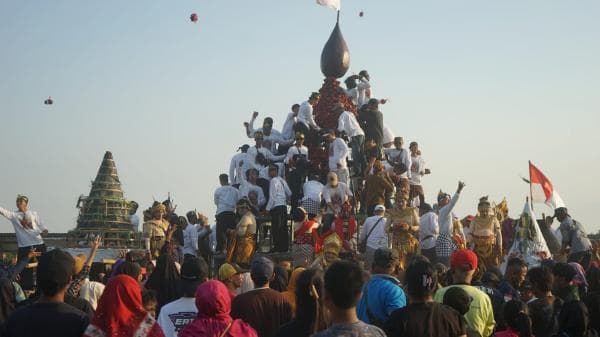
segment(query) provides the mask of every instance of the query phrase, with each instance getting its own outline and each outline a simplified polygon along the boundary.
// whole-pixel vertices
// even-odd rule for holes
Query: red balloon
[[[195,23],[198,21],[198,15],[196,13],[192,13],[190,16],[190,20]]]

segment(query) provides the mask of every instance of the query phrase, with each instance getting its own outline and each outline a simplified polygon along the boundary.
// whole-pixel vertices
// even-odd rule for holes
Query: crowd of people
[[[458,217],[453,211],[466,184],[460,181],[453,195],[440,191],[433,204],[428,203],[420,180],[431,171],[427,169],[417,142],[412,141],[405,150],[403,137],[395,137],[384,125],[380,107],[387,100],[374,98],[369,74],[365,71],[347,78],[345,92],[358,109],[356,114],[337,103],[330,113],[338,118],[337,128],[326,130],[317,124],[313,111],[321,96],[313,92],[304,103],[292,105],[280,131],[273,129],[273,118],[265,117],[261,128],[254,128],[257,112],[244,125],[246,135],[256,144],[242,145],[232,159],[228,174],[219,175],[219,186],[214,193],[216,226],[211,226],[207,217],[194,210],[178,217],[170,201],[153,203],[140,221],[132,208],[131,222],[135,229],[142,223],[146,250],[126,252],[111,266],[93,262],[102,238],[93,238],[89,254],[73,256],[61,249],[46,250],[43,238],[48,232],[36,211],[29,210],[29,198],[18,196],[16,212],[0,208],[0,213],[13,224],[19,248],[15,259],[4,252],[0,271],[0,336],[103,336],[229,337],[430,336],[597,336],[600,324],[600,281],[600,259],[581,223],[573,219],[566,208],[556,208],[554,216],[537,222],[528,204],[518,219],[510,219],[505,201],[496,205],[486,197],[480,198],[475,216]],[[268,252],[257,249],[268,241]],[[560,224],[557,230],[551,229],[555,218]]]

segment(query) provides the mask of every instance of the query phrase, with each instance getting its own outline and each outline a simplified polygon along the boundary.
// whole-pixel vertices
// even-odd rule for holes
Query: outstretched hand
[[[98,235],[92,240],[90,244],[90,248],[93,250],[97,250],[101,245],[102,241],[102,238]]]
[[[252,115],[253,118],[256,118],[259,114],[259,112],[255,111],[254,111]]]
[[[458,183],[458,187],[457,192],[459,193],[463,190],[466,185],[464,182],[460,181]]]

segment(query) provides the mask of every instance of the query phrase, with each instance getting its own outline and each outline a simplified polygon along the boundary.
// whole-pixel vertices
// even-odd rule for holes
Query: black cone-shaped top
[[[348,70],[350,65],[350,56],[347,44],[346,44],[339,26],[339,22],[337,22],[330,36],[323,49],[321,56],[321,71],[326,77],[339,78],[344,76]]]

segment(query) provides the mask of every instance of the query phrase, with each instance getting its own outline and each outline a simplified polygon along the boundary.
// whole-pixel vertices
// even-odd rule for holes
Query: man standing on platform
[[[269,198],[266,209],[270,213],[271,219],[271,225],[273,244],[273,250],[276,252],[287,252],[289,247],[289,235],[287,225],[287,203],[292,194],[285,180],[278,176],[278,167],[272,164],[269,168],[270,183],[269,192]]]
[[[163,245],[165,244],[166,233],[169,228],[169,222],[163,218],[167,213],[167,209],[165,205],[156,201],[151,210],[152,219],[143,224],[143,231],[146,244],[146,249],[150,251],[152,257],[157,258]]]
[[[465,183],[459,181],[456,193],[450,199],[450,195],[441,192],[438,196],[438,204],[439,210],[438,215],[439,231],[439,235],[436,241],[436,250],[437,262],[441,263],[449,267],[450,264],[450,257],[457,247],[452,239],[453,227],[453,219],[452,212],[460,196],[461,191],[465,188]]]
[[[29,210],[27,196],[19,195],[16,200],[17,212],[10,211],[0,207],[0,213],[12,223],[15,231],[18,247],[18,262],[24,259],[27,259],[30,251],[34,249],[38,252],[45,253],[47,249],[42,238],[48,235],[48,230],[41,221],[37,212]]]
[[[379,105],[379,100],[372,98],[374,99],[370,99],[366,105],[362,107],[359,113],[358,120],[361,127],[365,133],[365,141],[371,140],[375,142],[378,154],[382,152],[383,140],[383,116],[381,112],[378,107]]]
[[[298,113],[297,122],[294,127],[294,131],[303,133],[306,137],[307,141],[307,144],[311,145],[315,144],[316,138],[315,133],[321,129],[317,124],[314,119],[313,111],[313,107],[318,103],[320,98],[320,93],[314,92],[310,95],[309,99],[301,104]]]
[[[365,134],[353,113],[344,110],[344,107],[338,103],[334,108],[336,113],[340,113],[340,117],[338,119],[338,124],[337,131],[344,132],[349,139],[350,146],[352,150],[352,156],[354,175],[361,176],[366,165],[364,151]]]
[[[334,172],[337,174],[339,181],[348,184],[349,176],[349,172],[347,166],[348,148],[346,144],[343,139],[337,137],[336,132],[340,131],[332,130],[328,132],[326,138],[329,145],[329,158],[328,162],[329,168],[329,172]]]
[[[227,229],[234,229],[236,224],[235,219],[235,215],[236,205],[239,199],[239,191],[235,188],[229,185],[229,177],[225,174],[221,174],[219,178],[221,186],[214,191],[214,203],[217,207],[216,216],[216,237],[217,243],[216,248],[217,254],[221,253],[225,254],[225,245]]]
[[[231,185],[241,184],[244,180],[244,176],[245,172],[242,170],[245,162],[253,162],[254,160],[248,158],[247,152],[250,147],[247,143],[238,148],[238,151],[242,150],[240,153],[236,153],[232,158],[230,164],[229,173],[229,177],[231,181]]]

